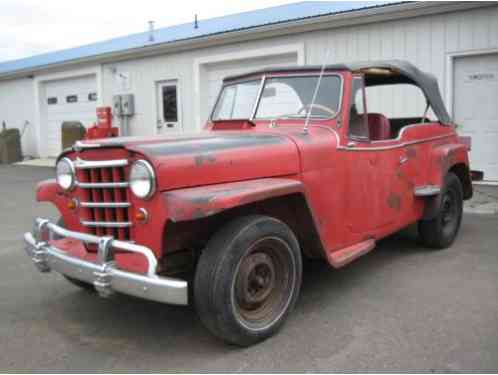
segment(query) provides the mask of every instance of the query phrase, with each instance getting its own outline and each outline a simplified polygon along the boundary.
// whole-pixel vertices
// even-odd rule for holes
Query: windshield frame
[[[273,73],[269,75],[263,74],[260,79],[260,85],[252,111],[250,118],[217,119],[217,120],[213,119],[214,113],[225,87],[244,82],[258,81],[257,77],[246,77],[225,83],[224,83],[219,91],[217,98],[213,106],[209,120],[213,122],[218,121],[239,121],[248,120],[252,122],[255,121],[269,121],[280,118],[278,117],[255,118],[257,111],[259,107],[262,95],[267,79],[275,78],[296,77],[307,77],[320,76],[320,72],[315,72],[305,73],[299,72],[297,73],[285,73],[281,74],[277,73]],[[317,121],[329,121],[337,118],[342,111],[344,84],[344,78],[339,72],[324,72],[322,76],[335,76],[339,78],[340,84],[339,98],[337,112],[334,116],[316,118],[310,117],[310,120]],[[293,118],[292,120],[305,120],[307,116]]]
[[[218,121],[242,121],[247,120],[251,121],[254,117],[264,85],[266,79],[266,75],[259,77],[257,76],[253,78],[245,78],[232,81],[225,83],[223,83],[221,88],[218,93],[217,98],[212,108],[209,120],[213,122]],[[257,82],[259,79],[259,87],[257,93],[255,102],[253,105],[250,118],[242,118],[220,119],[213,119],[215,111],[221,99],[223,92],[226,87],[242,83],[249,82]]]

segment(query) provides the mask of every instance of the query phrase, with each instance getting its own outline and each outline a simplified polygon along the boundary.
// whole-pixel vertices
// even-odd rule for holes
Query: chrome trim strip
[[[414,187],[414,195],[417,197],[422,197],[438,195],[441,193],[441,187],[436,185],[428,185],[424,186]]]
[[[81,188],[125,188],[129,186],[129,182],[104,182],[94,183],[86,182],[82,182],[76,181],[76,185]]]
[[[85,226],[90,227],[114,228],[127,228],[132,226],[132,222],[113,222],[89,221],[81,220],[80,223]]]
[[[93,143],[87,144],[89,143],[84,143],[81,141],[76,141],[74,145],[73,146],[74,151],[78,152],[84,149],[97,148],[103,147],[102,146],[101,144]]]
[[[85,169],[100,168],[123,167],[128,165],[128,160],[124,159],[106,160],[92,161],[81,159],[78,156],[74,162],[74,167],[77,169]]]
[[[386,146],[372,147],[352,147],[350,148],[342,146],[337,147],[338,150],[357,151],[379,151],[400,148],[416,144],[424,143],[441,139],[448,138],[455,135],[449,134],[445,134],[447,135],[442,135],[429,138],[403,142],[402,143],[394,144]],[[397,140],[392,140],[395,141]]]
[[[28,232],[24,234],[25,250],[34,263],[41,272],[47,272],[54,270],[60,273],[94,285],[101,296],[106,297],[115,291],[158,302],[182,305],[188,305],[188,283],[183,280],[166,277],[160,277],[156,274],[157,266],[157,260],[153,252],[147,247],[116,240],[111,237],[100,237],[83,233],[70,231],[54,224],[45,219],[37,218],[35,222],[34,234]],[[42,232],[46,234],[51,233],[56,233],[63,237],[67,237],[98,245],[98,251],[97,262],[91,262],[70,255],[45,241],[40,240]],[[121,270],[115,266],[113,248],[142,254],[146,257],[148,264],[147,274],[143,275]]]
[[[262,92],[263,92],[266,80],[266,75],[263,75],[261,79],[260,85],[252,111],[250,119],[250,121],[254,121],[255,116],[261,99]]]
[[[127,208],[131,206],[131,203],[127,202],[79,202],[80,206],[86,208]]]

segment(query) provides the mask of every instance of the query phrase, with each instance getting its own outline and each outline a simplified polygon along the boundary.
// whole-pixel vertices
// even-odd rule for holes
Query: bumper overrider
[[[24,234],[25,249],[27,253],[41,272],[47,272],[54,270],[66,276],[92,284],[102,297],[109,297],[114,291],[158,302],[181,305],[188,305],[188,283],[183,280],[165,277],[161,277],[156,274],[157,260],[153,252],[149,248],[132,243],[116,240],[111,237],[101,237],[89,234],[71,231],[57,225],[45,219],[36,218],[33,233],[28,232]],[[72,238],[90,244],[96,244],[98,248],[97,259],[95,263],[75,257],[53,246],[42,239],[53,238],[54,234],[62,238]],[[114,259],[114,249],[142,254],[147,260],[148,266],[146,275],[124,271],[117,268]]]

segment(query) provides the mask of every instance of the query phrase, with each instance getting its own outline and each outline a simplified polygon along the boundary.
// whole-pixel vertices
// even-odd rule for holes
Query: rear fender
[[[437,145],[433,148],[431,160],[431,165],[428,182],[427,184],[442,188],[444,184],[445,177],[450,170],[454,170],[462,182],[464,190],[464,199],[469,199],[472,195],[472,187],[469,173],[461,172],[464,171],[469,171],[468,167],[469,163],[468,156],[468,145],[461,143],[453,143],[451,144]],[[438,214],[440,205],[440,193],[432,196],[424,198],[426,202],[423,219],[428,220],[433,218]]]
[[[468,166],[469,163],[468,158],[468,149],[466,145],[459,143],[455,144],[451,144],[441,145],[434,148],[431,160],[431,171],[429,177],[431,185],[442,186],[445,176],[452,167],[458,164],[462,164]]]
[[[163,193],[163,197],[168,211],[168,218],[174,222],[179,222],[199,219],[211,216],[232,208],[264,200],[294,193],[303,193],[303,185],[301,181],[288,178],[266,178],[247,181],[227,183],[207,186],[181,189]]]

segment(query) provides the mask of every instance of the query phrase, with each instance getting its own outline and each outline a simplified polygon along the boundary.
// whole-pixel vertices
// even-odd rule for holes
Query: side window
[[[359,138],[368,140],[369,136],[368,125],[366,120],[365,101],[364,87],[363,82],[363,78],[358,77],[354,77],[352,83],[352,93],[350,109],[349,124],[349,135],[354,138]]]

